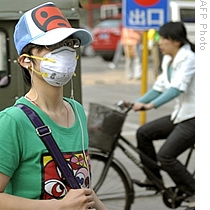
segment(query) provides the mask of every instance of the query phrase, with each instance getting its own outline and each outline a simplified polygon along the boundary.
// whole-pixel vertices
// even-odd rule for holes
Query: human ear
[[[31,62],[29,58],[26,57],[24,60],[24,62],[29,63]]]
[[[27,69],[29,68],[29,63],[31,63],[30,59],[29,58],[22,55],[18,58],[18,63],[23,67]]]

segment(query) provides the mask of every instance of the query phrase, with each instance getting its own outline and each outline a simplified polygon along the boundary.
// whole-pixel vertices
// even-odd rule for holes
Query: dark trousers
[[[155,161],[159,161],[161,163],[161,167],[165,170],[180,189],[190,194],[195,192],[195,180],[193,175],[188,172],[186,168],[177,158],[177,157],[189,148],[194,146],[195,142],[195,118],[190,119],[182,122],[178,124],[174,124],[170,119],[170,116],[166,116],[148,123],[142,126],[137,130],[137,134],[138,148],[144,153]],[[156,155],[155,149],[153,144],[153,140],[159,140],[161,139],[166,139],[164,143]],[[151,165],[146,165],[153,171],[158,178],[162,178],[157,168],[151,168]],[[140,155],[143,164],[147,164],[147,161],[143,155]]]

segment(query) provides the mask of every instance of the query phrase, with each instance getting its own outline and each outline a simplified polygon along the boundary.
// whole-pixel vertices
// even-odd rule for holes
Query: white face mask
[[[46,82],[53,86],[62,86],[68,83],[72,77],[76,68],[77,62],[76,55],[76,51],[73,49],[69,47],[63,46],[48,53],[44,56],[42,61],[40,63],[40,71],[42,75],[42,76]]]

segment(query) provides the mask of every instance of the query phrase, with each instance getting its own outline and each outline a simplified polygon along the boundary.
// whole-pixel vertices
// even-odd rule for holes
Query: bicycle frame
[[[107,163],[105,169],[104,167],[104,172],[101,178],[101,180],[100,184],[102,183],[106,175],[110,165],[113,160],[117,160],[114,156],[114,152],[116,148],[120,148],[125,155],[131,160],[132,160],[137,167],[142,170],[148,172],[146,173],[150,175],[150,178],[156,186],[158,189],[163,195],[165,204],[168,203],[167,206],[173,208],[174,208],[178,207],[181,203],[188,196],[185,194],[180,194],[180,191],[174,188],[166,188],[161,180],[155,176],[151,170],[140,161],[140,158],[136,158],[126,147],[126,146],[130,149],[134,152],[139,155],[144,155],[148,162],[154,166],[152,167],[156,167],[164,171],[156,162],[151,159],[145,154],[142,152],[135,146],[119,133],[119,134],[116,138],[116,142],[111,153],[107,154]],[[185,166],[187,167],[189,163],[194,147],[192,147],[189,151],[185,162]],[[142,187],[147,187],[146,185],[142,184],[142,186],[140,185],[138,186]],[[123,171],[127,173],[127,169],[123,169],[125,170]],[[126,145],[124,147],[123,143]],[[132,178],[131,179],[133,182]]]
[[[137,148],[124,137],[120,134],[119,133],[118,139],[115,147],[119,147],[127,157],[133,161],[133,163],[137,165],[137,167],[141,169],[151,176],[149,177],[158,188],[159,190],[163,195],[163,199],[165,204],[169,207],[174,208],[178,207],[181,203],[183,201],[187,198],[187,195],[182,193],[174,187],[168,188],[166,188],[161,180],[153,174],[153,172],[145,165],[141,163],[140,159],[137,159],[127,148],[126,150],[126,146],[128,147],[137,154],[140,155],[144,155],[148,162],[154,166],[152,167],[156,167],[164,171],[156,162],[151,159],[145,154]],[[193,147],[189,150],[185,163],[185,167],[187,167],[189,163],[194,147]],[[127,145],[125,146],[119,141],[121,140],[124,143]],[[142,184],[142,186],[138,184],[141,187],[146,187],[146,185]]]
[[[131,143],[124,137],[120,134],[119,133],[118,140],[116,146],[117,147],[119,147],[127,157],[133,161],[140,169],[143,169],[149,171],[149,174],[150,172],[152,177],[153,175],[151,174],[153,174],[151,170],[150,170],[144,165],[143,165],[139,159],[135,158],[135,156],[127,149],[126,148],[119,140],[120,140],[125,143],[128,147],[134,151],[139,155],[144,155],[148,162],[153,165],[153,167],[159,168],[161,170],[165,170],[160,167],[162,166],[156,165],[158,164],[141,151],[135,146]],[[189,150],[185,163],[185,167],[188,167],[192,153],[194,149],[194,147],[193,147]],[[158,182],[160,181],[154,174],[154,179]]]
[[[163,181],[156,176],[150,168],[157,168],[160,170],[165,171],[157,162],[151,159],[151,158],[141,151],[134,145],[123,136],[122,136],[120,131],[114,138],[112,147],[109,151],[105,151],[101,148],[93,147],[94,150],[91,150],[90,153],[91,155],[91,151],[93,155],[98,155],[97,157],[101,157],[103,162],[105,163],[101,171],[100,175],[100,179],[93,188],[97,191],[102,186],[107,177],[109,172],[109,168],[111,168],[113,162],[119,168],[121,172],[118,171],[118,174],[124,174],[129,189],[127,193],[128,193],[131,199],[130,199],[132,204],[133,202],[135,192],[133,190],[133,185],[134,183],[141,187],[151,187],[138,181],[131,178],[128,171],[120,161],[114,155],[116,149],[119,148],[138,168],[142,170],[147,174],[148,178],[152,180],[153,184],[157,187],[156,194],[158,191],[162,193],[164,203],[170,208],[175,208],[179,206],[188,196],[187,194],[182,192],[178,187],[172,187],[166,188],[163,183]],[[189,151],[186,159],[184,165],[188,167],[194,147],[192,147]],[[144,157],[148,165],[141,162],[140,154]],[[130,106],[123,114],[127,114],[131,108]],[[137,159],[135,155],[139,156]]]

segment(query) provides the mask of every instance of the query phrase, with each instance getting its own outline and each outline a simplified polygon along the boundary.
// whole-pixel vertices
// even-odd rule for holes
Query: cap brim
[[[63,40],[71,35],[73,35],[81,41],[81,46],[85,46],[91,44],[92,42],[92,35],[88,31],[84,29],[68,28],[56,28],[45,33],[41,36],[35,39],[30,42],[31,43],[39,45],[52,45],[57,43]]]

